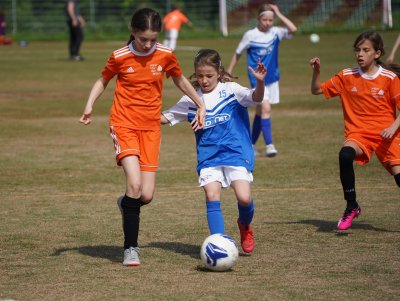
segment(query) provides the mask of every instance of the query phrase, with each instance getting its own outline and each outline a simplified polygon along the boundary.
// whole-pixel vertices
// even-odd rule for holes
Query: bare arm
[[[393,63],[396,53],[400,46],[400,34],[399,34],[392,49],[390,54],[386,60],[386,63],[389,64]]]
[[[228,68],[227,71],[230,74],[232,74],[233,70],[235,66],[239,60],[241,56],[240,54],[234,53],[234,54],[231,60]]]
[[[169,124],[169,122],[167,118],[162,114],[161,115],[161,123],[162,125]]]
[[[186,95],[191,98],[198,108],[195,120],[196,120],[197,124],[196,130],[202,128],[204,124],[206,112],[204,103],[195,90],[189,81],[186,77],[182,75],[183,76],[177,77],[172,77],[173,80],[175,85]]]
[[[320,77],[320,60],[317,56],[309,61],[309,63],[313,70],[311,85],[311,93],[315,95],[318,95],[323,93],[321,88]]]
[[[67,5],[67,10],[68,14],[70,17],[72,21],[72,25],[75,27],[79,25],[79,16],[76,15],[75,12],[74,2],[70,1],[69,1]]]
[[[297,31],[297,28],[294,23],[282,14],[276,4],[268,4],[268,5],[275,14],[284,24],[288,29],[290,33],[293,33]]]
[[[90,124],[91,122],[91,116],[94,104],[98,98],[99,98],[106,88],[108,84],[109,81],[105,79],[101,76],[94,84],[89,95],[83,114],[80,119],[80,122],[86,125]]]
[[[264,90],[265,88],[264,79],[266,75],[266,70],[265,65],[261,63],[259,58],[257,65],[257,69],[255,70],[249,66],[248,68],[255,78],[256,80],[256,87],[254,91],[253,90],[252,98],[254,102],[262,102],[264,97]]]

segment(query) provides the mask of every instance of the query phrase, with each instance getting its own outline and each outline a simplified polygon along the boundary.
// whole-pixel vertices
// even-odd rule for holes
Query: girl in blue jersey
[[[202,49],[197,54],[194,61],[195,73],[191,76],[192,82],[199,96],[203,99],[206,109],[206,119],[203,129],[199,130],[195,117],[196,113],[196,106],[188,96],[183,96],[177,104],[162,113],[162,123],[173,125],[183,121],[189,121],[195,131],[198,163],[197,170],[199,177],[199,184],[205,191],[208,226],[211,234],[220,233],[225,233],[223,215],[221,209],[220,195],[222,187],[233,187],[238,203],[239,218],[237,222],[240,230],[241,244],[244,252],[251,253],[254,248],[254,236],[251,227],[254,211],[254,203],[251,196],[250,185],[253,179],[252,172],[254,168],[254,154],[251,140],[249,116],[246,108],[262,101],[264,93],[264,79],[266,75],[266,70],[263,64],[259,61],[255,68],[249,67],[249,70],[256,81],[255,89],[251,90],[231,81],[231,75],[225,71],[219,54],[214,49]]]
[[[256,114],[253,122],[252,133],[252,141],[256,155],[258,154],[255,145],[262,130],[266,148],[266,157],[273,157],[278,153],[273,143],[272,137],[271,110],[271,104],[275,104],[279,103],[279,86],[280,74],[278,62],[278,51],[281,39],[291,39],[291,34],[297,31],[296,25],[281,13],[277,5],[273,4],[265,4],[259,9],[258,22],[257,27],[246,32],[243,36],[232,58],[227,71],[231,74],[241,55],[246,49],[247,53],[247,64],[251,67],[256,68],[259,58],[265,66],[268,73],[264,80],[265,84],[265,89],[264,100],[262,105],[256,107]],[[281,27],[273,26],[275,14],[281,20],[285,27]],[[250,83],[253,89],[256,85],[256,80],[251,72],[248,72]]]

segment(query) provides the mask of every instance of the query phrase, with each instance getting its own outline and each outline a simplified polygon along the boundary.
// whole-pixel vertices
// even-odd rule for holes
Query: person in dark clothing
[[[80,14],[79,8],[77,0],[66,0],[66,6],[65,6],[67,18],[67,22],[69,29],[70,33],[69,46],[69,51],[70,59],[76,61],[81,61],[84,59],[80,53],[80,49],[84,36],[83,29],[85,25],[85,20]]]

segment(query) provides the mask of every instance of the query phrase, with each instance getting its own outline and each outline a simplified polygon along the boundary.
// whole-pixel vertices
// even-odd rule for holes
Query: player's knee
[[[339,161],[341,165],[352,165],[354,160],[356,156],[356,151],[351,147],[346,146],[342,148],[339,153]]]
[[[145,205],[149,204],[152,200],[153,198],[153,194],[151,193],[142,193],[141,197],[140,198],[142,207],[144,205]]]
[[[127,184],[127,192],[129,195],[136,196],[140,196],[142,192],[142,186],[140,182],[141,181],[129,181]]]
[[[397,185],[398,185],[399,188],[400,186],[400,172],[398,175],[397,173],[394,177],[395,180]]]
[[[209,190],[205,192],[206,196],[206,199],[210,201],[216,200],[220,200],[220,195],[218,191],[211,191]]]

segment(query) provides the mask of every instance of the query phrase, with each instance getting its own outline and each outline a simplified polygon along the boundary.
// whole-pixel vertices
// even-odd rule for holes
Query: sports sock
[[[262,119],[261,120],[261,126],[264,139],[266,145],[272,144],[272,126],[271,119],[269,118],[264,118]]]
[[[141,203],[140,199],[131,198],[125,195],[121,201],[121,206],[123,210],[123,221],[124,243],[124,249],[127,249],[131,247],[138,247],[138,238],[140,218],[140,209]]]
[[[239,219],[240,223],[244,224],[245,225],[250,225],[252,221],[254,214],[254,202],[252,199],[251,202],[249,206],[244,206],[242,205],[238,202]]]
[[[206,201],[207,216],[207,220],[210,233],[211,234],[221,233],[223,234],[225,233],[224,226],[224,219],[221,208],[221,202],[217,200],[213,201]]]
[[[258,139],[261,132],[261,118],[259,115],[255,115],[252,127],[252,144],[255,145]]]
[[[344,194],[344,198],[347,202],[349,207],[354,208],[358,206],[356,200],[355,181],[355,177],[353,164],[356,154],[355,150],[351,147],[345,146],[340,150],[339,155],[340,177],[343,189]]]
[[[400,173],[394,176],[396,182],[399,187],[400,187]]]

